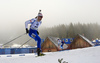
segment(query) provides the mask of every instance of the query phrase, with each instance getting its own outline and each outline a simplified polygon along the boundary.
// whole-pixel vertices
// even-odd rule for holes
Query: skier
[[[63,46],[65,42],[64,43],[64,39],[61,43],[62,43],[61,47],[63,50]]]
[[[34,39],[37,43],[37,52],[38,56],[39,56],[43,55],[41,53],[41,38],[37,35],[39,35],[38,28],[41,24],[43,22],[41,21],[43,17],[42,13],[39,13],[42,11],[40,10],[37,17],[36,18],[32,18],[32,19],[25,22],[26,34],[30,33],[29,34],[29,36]],[[31,24],[29,31],[28,29],[28,24]]]

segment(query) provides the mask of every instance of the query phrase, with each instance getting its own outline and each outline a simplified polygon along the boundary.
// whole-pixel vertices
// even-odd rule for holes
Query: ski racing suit
[[[38,23],[37,19],[34,18],[25,22],[25,28],[28,28],[28,24],[31,24],[29,32],[29,36],[34,39],[37,43],[37,48],[40,48],[41,50],[41,38],[39,37],[37,31],[38,33],[38,27],[41,25],[42,21],[39,21]]]
[[[62,43],[61,47],[63,50],[63,46],[65,42],[64,41],[60,42]]]

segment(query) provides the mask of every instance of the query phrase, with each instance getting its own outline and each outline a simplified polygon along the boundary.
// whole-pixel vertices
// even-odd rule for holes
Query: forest
[[[40,32],[40,37],[44,39],[49,36],[52,36],[62,38],[73,38],[78,34],[84,35],[84,36],[90,40],[97,39],[95,38],[100,38],[100,25],[97,23],[90,23],[86,24],[76,23],[77,24],[70,23],[69,25],[61,24],[56,26],[50,27],[46,27],[39,30]]]

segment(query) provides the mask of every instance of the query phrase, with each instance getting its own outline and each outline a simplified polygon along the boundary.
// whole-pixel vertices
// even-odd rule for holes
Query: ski
[[[45,54],[41,54],[38,56],[38,55],[34,57],[39,57],[47,55]]]

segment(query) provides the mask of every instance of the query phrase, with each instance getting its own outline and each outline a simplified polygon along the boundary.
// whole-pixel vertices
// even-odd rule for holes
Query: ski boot
[[[37,55],[39,56],[43,56],[46,55],[42,53],[40,49],[41,48],[37,48]]]

